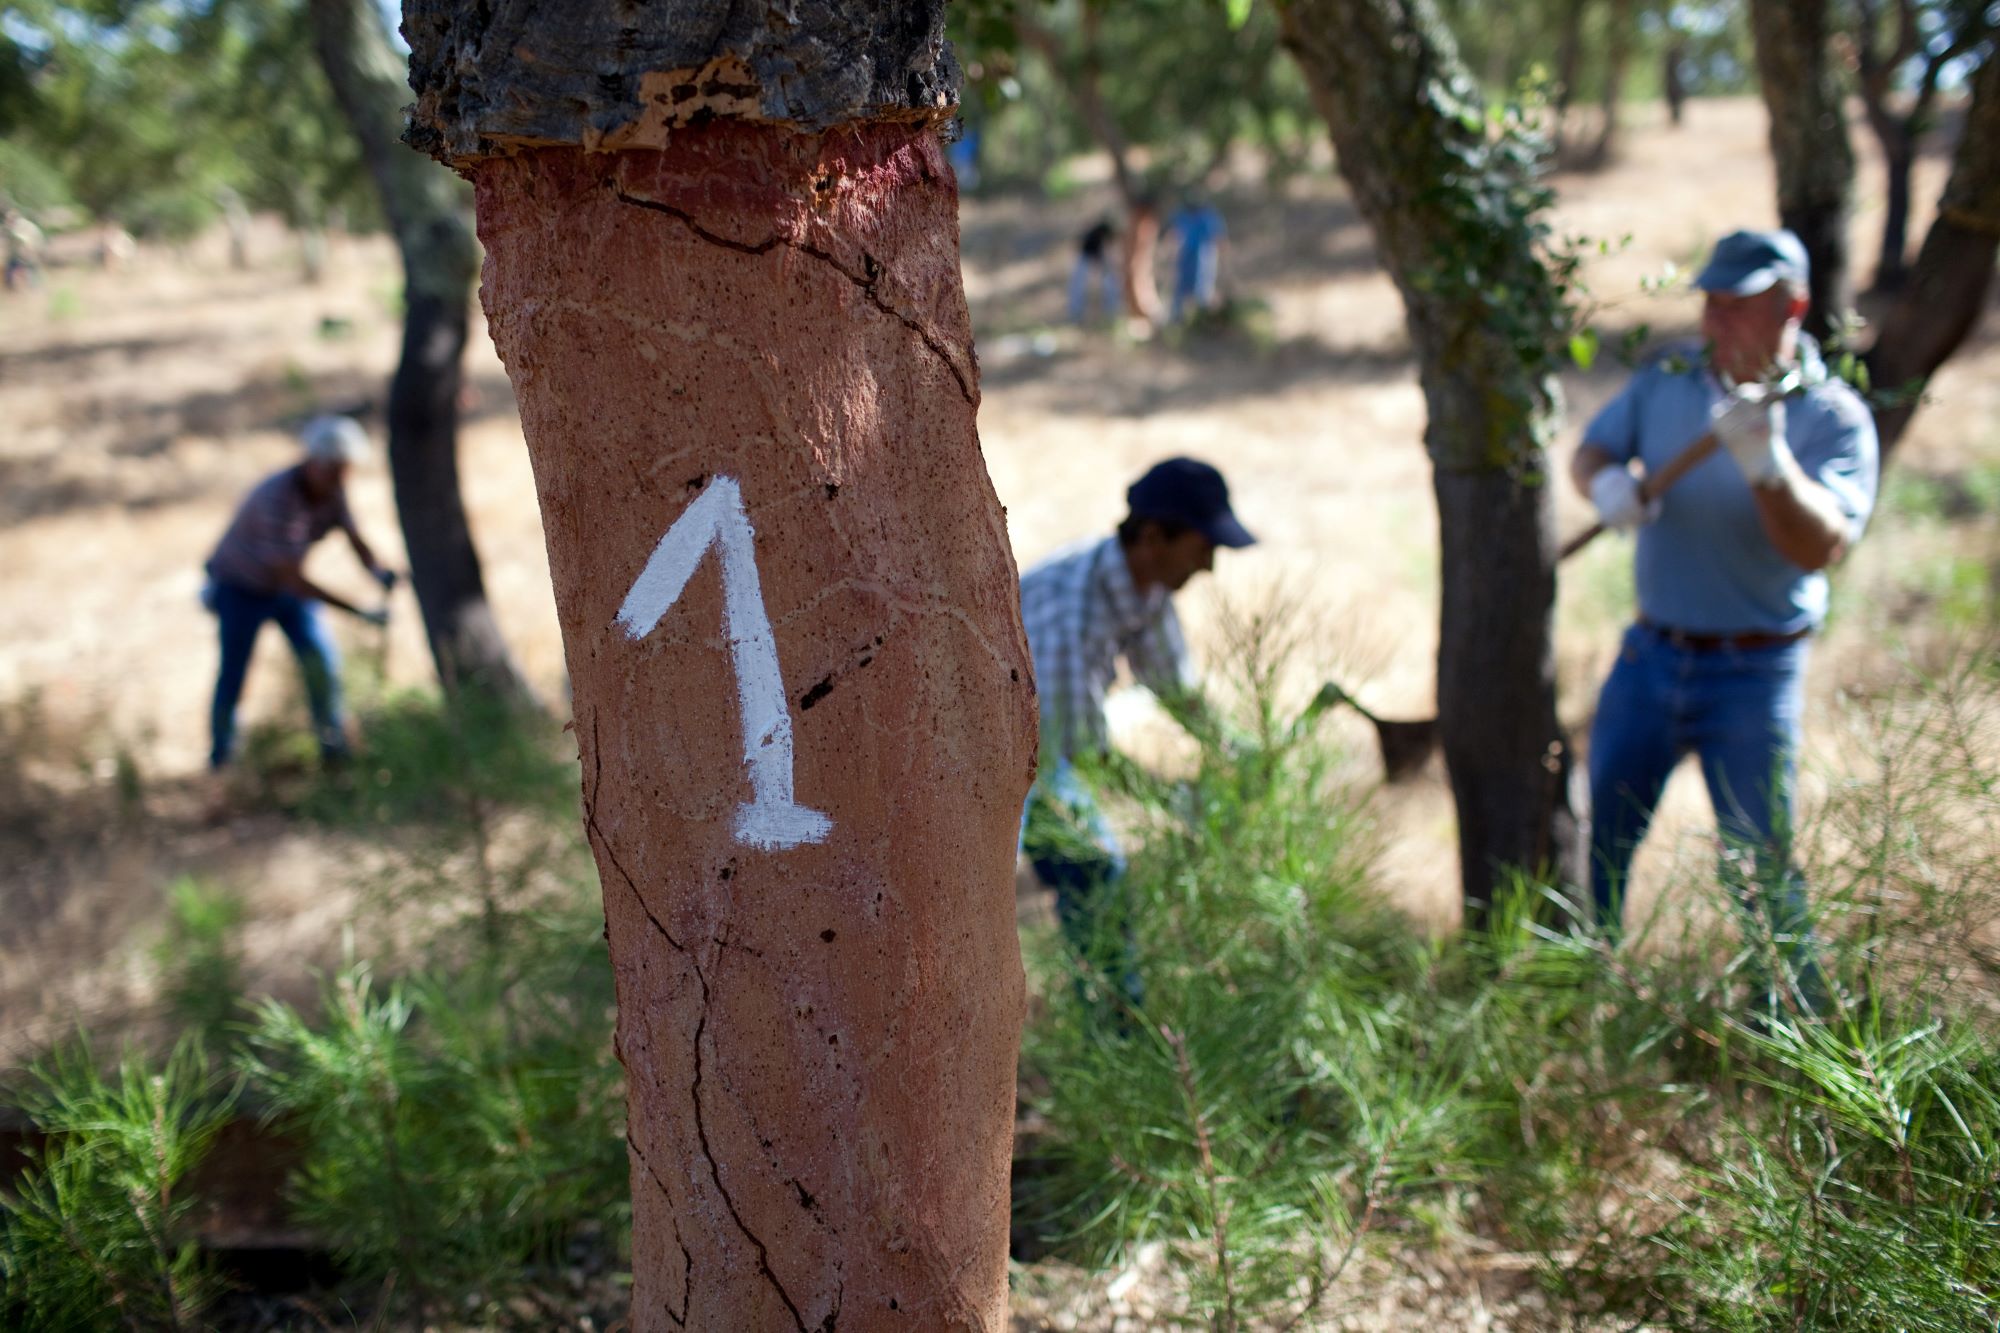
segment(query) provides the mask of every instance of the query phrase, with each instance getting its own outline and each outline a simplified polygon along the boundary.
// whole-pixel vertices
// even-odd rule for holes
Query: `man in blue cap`
[[[1827,569],[1860,536],[1875,501],[1878,446],[1869,410],[1851,387],[1826,375],[1817,348],[1799,326],[1808,306],[1808,260],[1797,236],[1781,231],[1737,231],[1721,239],[1695,284],[1703,291],[1702,346],[1670,349],[1644,368],[1589,422],[1570,473],[1608,528],[1636,531],[1637,615],[1601,695],[1590,739],[1592,890],[1601,924],[1615,933],[1620,923],[1627,872],[1673,768],[1690,750],[1698,755],[1723,838],[1725,876],[1749,915],[1791,965],[1790,1005],[1811,1009],[1823,999],[1802,884],[1789,862],[1794,781],[1809,638],[1827,613]],[[1639,481],[1712,430],[1721,447],[1660,498],[1645,504]],[[1778,990],[1765,1003],[1786,1003]]]
[[[1030,796],[1024,823],[1023,844],[1041,880],[1056,891],[1059,919],[1077,948],[1106,972],[1117,971],[1123,990],[1136,1001],[1138,983],[1128,961],[1106,956],[1100,908],[1126,868],[1122,850],[1077,766],[1109,754],[1105,701],[1121,658],[1176,719],[1199,732],[1210,725],[1171,596],[1212,565],[1217,548],[1245,548],[1255,541],[1231,510],[1226,482],[1216,468],[1192,458],[1171,458],[1153,467],[1127,490],[1128,515],[1112,536],[1087,540],[1058,551],[1028,571],[1021,580],[1023,617],[1036,672],[1041,718],[1041,774]]]

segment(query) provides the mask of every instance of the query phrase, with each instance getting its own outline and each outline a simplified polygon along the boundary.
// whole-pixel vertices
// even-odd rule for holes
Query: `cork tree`
[[[1886,460],[1900,442],[1919,403],[1919,389],[1972,334],[1984,309],[2000,250],[2000,54],[1990,49],[1970,77],[1971,91],[1962,132],[1935,218],[1894,302],[1883,317],[1866,359],[1871,382],[1880,393],[1873,411]]]
[[[1983,9],[1959,12],[1960,27],[1935,36],[1950,59],[1973,65],[1964,75],[1970,91],[1962,128],[1935,217],[1862,356],[1885,461],[1892,456],[1921,401],[1923,386],[1975,329],[1987,298],[2000,242],[2000,71],[1995,62],[1993,22]],[[1846,229],[1854,185],[1854,158],[1834,76],[1827,0],[1795,4],[1753,0],[1757,61],[1771,121],[1780,217],[1805,239],[1813,265],[1813,311],[1807,323],[1818,332],[1837,327],[1848,302]]]
[[[1853,213],[1856,159],[1846,120],[1845,93],[1828,42],[1832,29],[1831,0],[1749,0],[1759,82],[1769,115],[1769,140],[1776,169],[1779,219],[1804,242],[1811,265],[1811,305],[1805,324],[1807,331],[1822,339],[1841,327],[1853,305],[1847,232]]]
[[[1001,1329],[1004,1325],[1014,1065],[1025,997],[1011,895],[1016,829],[1035,760],[1033,684],[1004,522],[975,435],[978,377],[959,272],[955,189],[937,130],[954,111],[958,71],[942,39],[942,4],[804,0],[788,6],[407,0],[413,143],[474,183],[489,323],[521,402],[571,678],[586,830],[600,871],[619,1006],[617,1045],[628,1076],[636,1329]]]
[[[533,700],[495,621],[461,494],[457,456],[459,409],[472,289],[480,259],[459,186],[449,173],[407,151],[398,143],[405,92],[401,62],[391,50],[382,13],[370,0],[310,0],[308,9],[315,50],[342,115],[353,132],[397,244],[405,277],[403,334],[399,361],[389,388],[387,415],[389,464],[414,587],[440,681],[450,691],[469,684],[510,702]]]
[[[1490,133],[1484,104],[1431,0],[1282,0],[1284,41],[1300,65],[1333,137],[1338,163],[1401,296],[1428,412],[1427,433],[1442,544],[1438,688],[1440,733],[1458,816],[1462,883],[1468,920],[1477,922],[1510,872],[1517,870],[1580,883],[1583,850],[1572,802],[1573,752],[1557,720],[1553,641],[1556,546],[1546,446],[1558,420],[1554,375],[1570,322],[1562,271],[1548,262],[1540,213],[1548,197],[1532,180],[1534,145],[1520,136]]]

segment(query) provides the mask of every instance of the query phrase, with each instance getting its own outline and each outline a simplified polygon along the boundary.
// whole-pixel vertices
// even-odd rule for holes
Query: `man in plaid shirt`
[[[1122,850],[1074,761],[1099,759],[1110,750],[1104,703],[1121,658],[1183,725],[1202,726],[1204,712],[1171,595],[1212,565],[1217,547],[1246,548],[1255,540],[1231,511],[1226,483],[1215,467],[1190,458],[1171,458],[1154,466],[1127,491],[1129,513],[1114,535],[1065,547],[1028,571],[1022,579],[1023,619],[1035,666],[1041,713],[1041,771],[1025,812],[1023,844],[1041,881],[1056,891],[1059,919],[1075,946],[1106,973],[1116,969],[1128,998],[1138,999],[1138,985],[1121,943],[1113,939],[1107,956],[1100,910],[1126,868]]]

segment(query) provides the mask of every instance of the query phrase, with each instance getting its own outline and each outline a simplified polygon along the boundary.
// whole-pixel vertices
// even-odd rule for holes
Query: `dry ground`
[[[0,296],[0,703],[13,720],[0,737],[0,806],[27,778],[76,796],[75,810],[1,810],[0,955],[0,1066],[16,1061],[77,1017],[116,1025],[146,1011],[164,885],[189,870],[232,882],[250,896],[252,980],[282,990],[331,954],[354,905],[350,846],[268,815],[205,824],[198,791],[214,653],[211,622],[196,605],[200,564],[245,487],[292,456],[286,429],[311,409],[378,403],[397,350],[395,259],[379,238],[342,243],[321,286],[304,285],[287,238],[265,231],[251,273],[228,272],[218,251],[146,252],[126,273],[57,269],[41,291]],[[1228,196],[1234,292],[1269,303],[1270,336],[1138,345],[1060,325],[1070,241],[1111,199],[1102,183],[1056,203],[1007,198],[966,203],[966,284],[982,339],[984,445],[1021,563],[1116,522],[1126,482],[1156,457],[1193,452],[1222,465],[1262,546],[1225,557],[1215,578],[1183,600],[1198,651],[1213,651],[1218,606],[1288,595],[1309,612],[1314,649],[1300,676],[1332,669],[1392,716],[1428,713],[1435,646],[1436,538],[1418,392],[1395,295],[1340,183],[1321,174],[1270,193],[1248,180]],[[1640,281],[1672,262],[1689,269],[1723,230],[1775,221],[1761,105],[1697,101],[1677,132],[1643,109],[1613,170],[1559,179],[1561,228],[1615,244],[1588,272],[1611,329],[1646,321],[1664,334],[1692,326],[1693,298],[1641,294]],[[526,670],[550,698],[561,698],[561,653],[530,475],[505,377],[481,333],[471,358],[471,415],[462,440],[465,493],[500,619]],[[1923,571],[1982,535],[1884,520],[1840,575],[1840,612],[1812,667],[1808,800],[1843,771],[1845,700],[1895,681],[1926,607]],[[2000,318],[1989,310],[1982,332],[1936,381],[1896,466],[1947,477],[2000,459]],[[1440,776],[1384,798],[1387,885],[1409,912],[1443,929],[1456,917],[1452,811]],[[1566,717],[1584,723],[1627,605],[1620,543],[1607,540],[1565,572],[1559,645]],[[1707,801],[1685,770],[1640,869],[1641,894],[1657,891],[1676,855],[1701,856]],[[352,484],[361,526],[393,561],[400,548],[385,472],[377,466]],[[247,717],[293,707],[289,661],[273,636],[253,669]],[[1859,271],[1871,269],[1883,189],[1864,129],[1856,130],[1865,157],[1854,234]],[[395,680],[420,683],[429,670],[414,607],[403,592],[387,658]],[[1609,357],[1592,374],[1569,377],[1570,448],[1577,426],[1620,382]],[[146,793],[119,826],[99,817],[123,756]],[[338,589],[362,586],[348,553],[330,543],[314,557],[313,576]],[[1918,171],[1919,238],[1946,169],[1935,150]],[[1365,733],[1343,720],[1358,771],[1366,765]],[[1563,522],[1581,526],[1586,510],[1564,488]],[[371,651],[370,637],[343,626],[350,648]],[[1133,708],[1137,745],[1152,725]]]

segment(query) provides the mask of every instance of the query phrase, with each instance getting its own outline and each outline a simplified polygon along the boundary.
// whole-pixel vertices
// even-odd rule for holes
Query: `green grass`
[[[1550,889],[1523,881],[1489,933],[1430,941],[1384,910],[1373,892],[1365,794],[1329,783],[1338,767],[1317,741],[1233,751],[1212,748],[1184,786],[1108,772],[1135,840],[1129,873],[1084,948],[1052,930],[1029,941],[1046,1017],[1027,1033],[1023,1078],[1046,1125],[1016,1220],[1055,1252],[1094,1265],[1163,1242],[1180,1276],[1178,1320],[1223,1332],[1336,1315],[1363,1294],[1342,1281],[1359,1249],[1374,1243],[1496,1246],[1546,1255],[1542,1283],[1563,1310],[1678,1329],[1991,1329],[2000,1311],[2000,1044],[1984,998],[2000,968],[1968,947],[1998,915],[2000,768],[1980,746],[1996,700],[1970,668],[1907,685],[1853,720],[1872,759],[1810,814],[1802,851],[1819,910],[1824,960],[1845,996],[1824,1020],[1760,1015],[1758,977],[1773,948],[1714,881],[1681,883],[1644,948],[1616,949],[1587,929],[1551,930]],[[1104,959],[1137,973],[1144,998],[1125,1004]]]
[[[47,1139],[9,1192],[0,1193],[0,1325],[44,1330],[94,1330],[113,1325],[139,1329],[196,1329],[221,1288],[210,1260],[196,1248],[188,1226],[197,1201],[181,1187],[230,1114],[235,1092],[214,1076],[197,1040],[190,1038],[157,1067],[129,1052],[112,1075],[102,1073],[81,1045],[57,1053],[37,1067],[18,1099]]]
[[[1756,973],[1770,946],[1711,879],[1674,884],[1651,934],[1625,949],[1560,920],[1549,887],[1520,881],[1486,933],[1429,938],[1387,908],[1378,891],[1372,793],[1342,777],[1356,767],[1312,727],[1294,728],[1280,688],[1308,631],[1280,610],[1223,622],[1242,650],[1223,674],[1238,700],[1185,776],[1162,780],[1125,765],[1096,775],[1129,836],[1131,871],[1085,941],[1045,928],[1025,939],[1035,1000],[1021,1080],[1039,1125],[1015,1200],[1017,1236],[1093,1267],[1157,1242],[1175,1274],[1163,1319],[1228,1332],[1334,1318],[1367,1301],[1357,1257],[1415,1244],[1537,1254],[1543,1293],[1563,1318],[1677,1329],[1970,1329],[2000,1320],[2000,1041],[1990,1000],[2000,969],[1990,952],[2000,860],[2000,768],[1989,746],[2000,697],[1974,657],[1847,706],[1851,759],[1806,814],[1800,845],[1840,1001],[1823,1022],[1759,1012]],[[219,1288],[190,1240],[188,1180],[221,1116],[252,1106],[301,1147],[288,1187],[296,1218],[333,1246],[364,1305],[393,1284],[387,1315],[444,1325],[497,1323],[584,1245],[626,1263],[627,1179],[610,973],[594,879],[575,853],[574,764],[541,724],[411,695],[370,705],[363,761],[304,781],[300,810],[387,848],[385,898],[422,893],[427,929],[395,972],[352,955],[313,1005],[232,1006],[240,924],[227,888],[189,879],[175,884],[167,978],[193,1037],[157,1066],[132,1056],[109,1075],[67,1053],[19,1098],[50,1142],[0,1208],[6,1326],[80,1328],[122,1300],[144,1326],[200,1326]],[[231,1044],[233,1078],[217,1076],[198,1052]],[[1143,989],[1129,997],[1118,983],[1128,960]]]

